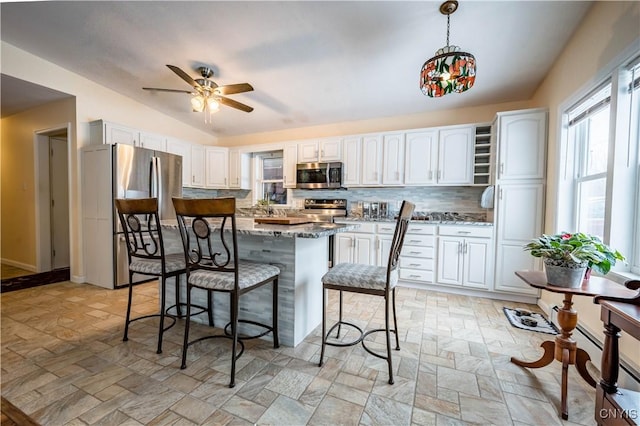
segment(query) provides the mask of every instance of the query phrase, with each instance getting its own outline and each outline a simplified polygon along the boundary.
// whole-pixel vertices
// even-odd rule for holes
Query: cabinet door
[[[488,289],[491,282],[493,264],[492,259],[492,243],[490,239],[482,239],[466,238],[463,250],[464,255],[463,286],[484,289]]]
[[[547,129],[546,122],[546,112],[540,111],[513,115],[499,116],[499,151],[498,180],[504,180],[544,179],[545,174]]]
[[[388,134],[383,136],[383,170],[382,183],[385,185],[402,185],[404,182],[404,134],[400,133],[395,134]]]
[[[227,188],[228,184],[228,153],[226,148],[218,148],[206,147],[206,153],[205,186],[208,188]]]
[[[205,169],[206,165],[205,152],[205,147],[195,144],[191,146],[191,183],[193,187],[204,188],[206,175]]]
[[[341,161],[342,149],[341,150],[342,144],[340,138],[332,138],[328,139],[320,140],[319,145],[319,153],[318,158],[320,162]]]
[[[105,138],[104,142],[110,144],[116,144],[116,143],[129,145],[134,146],[138,146],[139,131],[131,128],[129,128],[111,123],[105,123]]]
[[[248,190],[252,188],[250,186],[251,178],[251,172],[250,168],[251,162],[251,155],[248,153],[243,153],[236,149],[234,149],[229,151],[229,188],[240,189],[244,189]]]
[[[371,234],[354,234],[354,258],[353,262],[362,264],[371,265],[375,265],[376,260],[375,241],[375,236]]]
[[[376,265],[386,267],[388,264],[389,258],[393,237],[393,235],[378,235],[377,238],[377,242]]]
[[[184,187],[189,187],[193,186],[192,182],[191,165],[191,144],[180,140],[170,138],[167,141],[167,152],[178,155],[182,156],[183,159],[182,164],[182,183]]]
[[[438,167],[437,178],[439,184],[454,185],[465,185],[473,183],[473,165],[474,143],[474,128],[470,127],[448,129],[440,130],[438,152]]]
[[[505,184],[496,186],[497,194],[496,222],[498,226],[496,234],[496,269],[495,290],[534,295],[538,293],[536,289],[528,285],[513,274],[518,270],[540,270],[541,266],[539,260],[523,250],[523,246],[542,233],[544,208],[543,201],[544,189],[542,184]]]
[[[343,184],[345,187],[354,186],[358,186],[360,183],[361,169],[361,137],[350,137],[343,140]]]
[[[462,254],[464,239],[453,237],[443,237],[439,237],[438,250],[437,282],[447,284],[462,285],[463,281],[462,273],[463,273],[462,263],[463,259]]]
[[[334,261],[334,265],[340,263],[353,263],[354,247],[354,235],[349,233],[339,233],[335,235],[334,243],[335,257]]]
[[[306,141],[298,143],[297,152],[297,162],[317,162],[319,157],[319,150],[317,141]]]
[[[145,132],[140,132],[139,139],[139,146],[143,147],[143,148],[166,152],[167,150],[166,138],[164,136]]]
[[[381,182],[382,160],[382,141],[380,135],[368,135],[363,137],[362,144],[362,177],[361,181],[362,185],[369,185],[378,186]]]
[[[296,184],[296,166],[298,161],[297,156],[298,149],[297,144],[293,143],[287,143],[283,148],[283,171],[284,187],[289,188],[295,188]]]
[[[434,178],[437,168],[437,131],[426,131],[424,132],[407,133],[405,136],[405,166],[404,185],[428,185],[436,183]]]

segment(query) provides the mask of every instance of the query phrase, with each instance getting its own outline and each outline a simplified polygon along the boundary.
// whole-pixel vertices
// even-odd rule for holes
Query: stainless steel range
[[[334,223],[334,219],[337,217],[347,217],[347,199],[304,199],[304,208],[300,213],[314,222]],[[332,234],[328,239],[328,255],[329,261],[328,266],[330,269],[333,265],[334,253],[334,237]]]

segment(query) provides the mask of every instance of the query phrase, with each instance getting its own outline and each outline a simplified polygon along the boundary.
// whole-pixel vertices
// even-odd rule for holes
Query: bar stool
[[[250,262],[238,259],[237,231],[235,214],[236,206],[234,198],[198,199],[173,198],[184,250],[187,279],[187,317],[191,308],[191,290],[196,287],[210,292],[221,292],[228,293],[230,297],[230,323],[225,326],[222,334],[207,335],[189,342],[189,321],[185,321],[185,327],[181,369],[185,369],[188,347],[205,339],[224,338],[232,340],[231,375],[229,387],[235,387],[235,373],[236,361],[244,352],[243,340],[254,339],[273,332],[273,348],[279,348],[278,331],[278,281],[280,270],[277,266],[264,263]],[[272,324],[268,325],[248,320],[239,319],[239,297],[243,294],[272,282]],[[239,322],[246,323],[263,328],[264,332],[251,336],[239,336],[238,327]]]
[[[179,275],[187,273],[183,253],[171,254],[166,254],[158,212],[158,198],[146,198],[144,199],[115,199],[115,204],[126,239],[128,253],[129,275],[129,287],[127,308],[123,341],[128,341],[128,332],[130,323],[147,318],[160,317],[157,352],[162,354],[162,345],[163,333],[175,325],[176,317],[182,318],[179,296]],[[159,278],[161,284],[160,295],[160,313],[141,316],[131,319],[131,311],[133,292],[133,273]],[[175,304],[165,309],[166,287],[166,279],[175,277]],[[201,309],[193,314],[208,311],[209,323],[213,326],[213,317],[212,306],[209,300],[208,308],[199,307]],[[173,321],[165,327],[165,315]],[[177,312],[176,315],[167,314],[169,310],[175,308]]]
[[[395,296],[395,288],[398,281],[398,262],[408,225],[415,207],[415,205],[407,201],[403,201],[397,220],[388,260],[387,267],[360,264],[344,263],[337,264],[322,277],[323,293],[322,345],[319,366],[322,366],[326,345],[342,347],[355,345],[361,342],[364,349],[372,355],[387,361],[389,374],[389,384],[393,384],[392,359],[390,333],[394,333],[396,341],[396,350],[400,350],[396,315]],[[375,295],[384,297],[385,305],[385,328],[365,331],[353,323],[343,321],[342,314],[342,291],[357,293]],[[339,320],[326,332],[326,298],[327,290],[336,290],[340,291],[339,304]],[[387,351],[386,356],[373,351],[366,346],[365,339],[369,334],[382,331],[386,332],[386,343]],[[353,327],[360,332],[359,337],[352,342],[344,343],[337,341],[329,341],[330,335],[337,327],[336,338],[338,340],[341,325]],[[391,295],[392,299],[394,330],[390,329],[389,307]]]

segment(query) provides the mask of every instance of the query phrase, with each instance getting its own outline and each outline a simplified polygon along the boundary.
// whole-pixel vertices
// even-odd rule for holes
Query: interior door
[[[49,140],[49,149],[50,153],[49,160],[50,205],[51,237],[51,249],[52,269],[56,269],[65,268],[70,266],[69,194],[68,187],[68,175],[67,138],[51,137]]]

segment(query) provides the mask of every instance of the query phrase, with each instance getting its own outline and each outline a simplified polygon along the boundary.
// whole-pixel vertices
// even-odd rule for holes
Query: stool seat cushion
[[[276,266],[264,263],[248,262],[238,264],[238,288],[243,289],[251,287],[255,285],[273,278],[280,274],[280,269]],[[229,291],[234,290],[235,286],[234,281],[234,272],[213,271],[201,269],[190,272],[188,280],[190,284],[198,287],[207,289]]]
[[[338,285],[338,286],[377,290],[386,290],[386,267],[365,265],[364,264],[342,263],[336,265],[325,274],[322,279],[323,284]],[[393,288],[397,285],[398,279],[398,270],[391,270],[389,288]]]
[[[129,270],[139,273],[153,275],[162,275],[162,266],[161,259],[149,259],[133,257],[129,266]],[[179,271],[185,269],[185,259],[184,254],[180,253],[181,254],[171,254],[165,255],[165,264],[166,272],[169,273]]]

